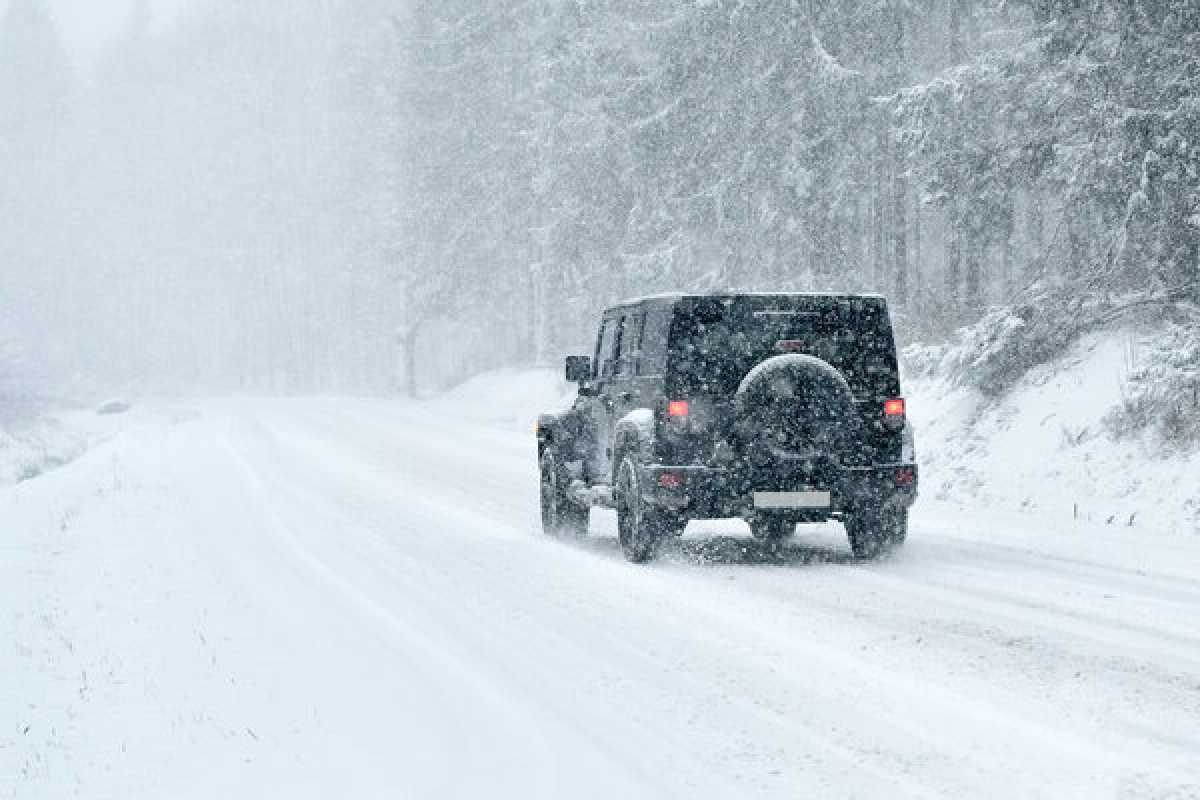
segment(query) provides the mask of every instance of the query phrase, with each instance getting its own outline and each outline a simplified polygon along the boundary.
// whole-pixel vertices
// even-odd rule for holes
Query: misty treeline
[[[584,346],[598,306],[623,296],[658,290],[724,288],[879,291],[889,295],[906,339],[933,339],[1000,306],[999,326],[1010,332],[1014,315],[1042,333],[1015,349],[1048,349],[1092,319],[1109,318],[1127,306],[1153,303],[1161,308],[1196,299],[1200,254],[1200,5],[1189,0],[1036,0],[840,0],[833,2],[499,2],[486,5],[449,1],[418,6],[401,46],[422,67],[406,73],[414,92],[409,161],[429,176],[411,210],[476,221],[485,234],[460,242],[453,224],[420,236],[463,283],[433,281],[451,308],[471,301],[512,322],[520,355]],[[1014,369],[1038,356],[1013,352]]]
[[[273,0],[195,1],[168,32],[154,28],[147,0],[137,0],[123,31],[92,64],[75,68],[44,0],[10,0],[0,25],[0,330],[25,383],[44,393],[86,396],[101,392],[391,390],[397,383],[395,332],[399,315],[392,243],[386,239],[397,204],[391,179],[396,161],[384,139],[392,122],[379,116],[386,64],[371,62],[375,41],[390,49],[392,9],[364,0],[280,4]]]
[[[1092,323],[1147,307],[1186,326],[1200,292],[1200,5],[1192,0],[761,0],[491,0],[328,0],[318,3],[198,3],[169,34],[150,37],[143,8],[88,79],[74,75],[38,0],[14,0],[0,30],[2,333],[57,379],[152,388],[393,391],[417,376],[438,384],[498,365],[556,361],[562,352],[585,349],[599,308],[622,297],[669,290],[867,290],[887,293],[905,339],[933,341],[960,325],[990,319],[1005,336],[1018,327],[1038,335],[1007,345],[1016,369]]]

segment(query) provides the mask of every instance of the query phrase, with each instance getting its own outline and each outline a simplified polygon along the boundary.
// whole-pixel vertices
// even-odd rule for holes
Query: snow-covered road
[[[596,513],[589,540],[569,545],[538,533],[532,432],[464,419],[450,408],[355,400],[215,402],[161,409],[63,469],[0,493],[0,796],[119,798],[395,797],[400,798],[1200,797],[1200,539],[957,508],[924,498],[917,504],[908,549],[886,562],[854,564],[839,525],[805,530],[778,556],[758,548],[739,524],[709,525],[647,568],[620,559],[611,515]]]

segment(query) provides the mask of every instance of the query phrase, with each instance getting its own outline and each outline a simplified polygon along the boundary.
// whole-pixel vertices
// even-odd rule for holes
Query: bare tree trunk
[[[1012,295],[1015,287],[1013,272],[1014,252],[1014,219],[1015,209],[1013,193],[1010,186],[1004,197],[1004,206],[1001,233],[1001,297],[1004,302]]]
[[[898,130],[893,142],[888,116],[884,115],[882,122],[886,140],[893,149],[889,163],[891,169],[892,213],[892,244],[895,278],[894,286],[896,302],[901,306],[907,306],[910,292],[909,278],[908,227],[907,205],[908,201],[908,184],[905,145]],[[888,71],[888,79],[893,87],[905,84],[906,32],[903,13],[897,5],[892,7],[892,20],[894,27],[892,62]]]
[[[864,197],[856,202],[856,215],[858,260],[853,274],[861,289],[862,276],[866,274],[866,270],[871,261],[871,246],[870,235],[871,231],[870,200]]]
[[[955,197],[951,202],[948,212],[945,226],[946,246],[946,266],[945,271],[946,299],[947,303],[956,315],[960,309],[961,298],[962,250],[963,242],[962,238],[960,214],[960,201]]]
[[[920,199],[920,191],[919,187],[914,191],[913,206],[913,231],[912,254],[912,284],[913,294],[919,297],[922,291],[923,248],[922,205]]]
[[[904,151],[900,143],[896,143],[893,164],[892,188],[893,192],[893,212],[892,221],[893,251],[895,275],[895,298],[898,305],[907,306],[909,294],[909,268],[908,263],[907,214],[908,186]]]
[[[528,274],[530,289],[532,322],[531,327],[533,358],[535,364],[541,366],[547,363],[547,311],[546,282],[542,273],[542,263],[531,264]]]
[[[962,3],[958,0],[949,0],[949,39],[950,59],[952,64],[961,64],[965,58],[965,52],[962,33]]]
[[[887,169],[889,160],[887,135],[882,117],[874,119],[876,131],[876,147],[873,182],[873,215],[874,219],[873,242],[873,273],[871,290],[881,292],[886,284],[886,245],[887,241],[885,216],[888,192],[887,181]]]
[[[405,309],[409,316],[398,333],[397,338],[402,351],[405,392],[410,398],[416,399],[418,392],[417,375],[416,377],[417,359],[416,349],[419,331],[421,324],[416,315],[416,298],[414,282],[410,281],[405,287]]]
[[[416,399],[418,395],[418,385],[416,372],[417,366],[417,358],[416,351],[418,327],[411,324],[401,337],[401,345],[403,353],[405,392],[409,398]]]
[[[964,177],[960,176],[951,187],[944,228],[946,262],[944,275],[946,286],[946,301],[952,318],[956,318],[962,311],[962,277],[964,237],[964,213],[963,188],[960,184]],[[962,4],[956,0],[950,0],[949,7],[948,33],[949,55],[952,64],[961,64],[966,58],[962,30]],[[955,108],[950,123],[954,128],[951,141],[952,152],[960,159],[963,147],[963,129],[961,108]]]
[[[1069,207],[1064,210],[1068,216],[1067,221],[1068,253],[1068,264],[1067,268],[1072,276],[1080,276],[1085,268],[1086,254],[1086,246],[1080,228],[1081,209]]]
[[[976,311],[982,307],[982,291],[983,287],[982,276],[983,246],[975,210],[967,212],[967,219],[963,227],[964,240],[963,247],[966,297],[966,306],[972,311]]]
[[[1026,209],[1026,235],[1028,250],[1025,259],[1026,264],[1038,263],[1041,259],[1044,245],[1044,210],[1039,190],[1034,186],[1028,190],[1028,201]],[[1030,276],[1022,275],[1024,280]]]

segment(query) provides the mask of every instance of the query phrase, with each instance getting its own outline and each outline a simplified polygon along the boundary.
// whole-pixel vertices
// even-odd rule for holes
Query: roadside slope
[[[973,508],[1005,508],[1056,521],[1078,520],[1134,529],[1150,536],[1172,533],[1200,534],[1200,450],[1172,449],[1149,434],[1117,436],[1108,416],[1127,398],[1129,377],[1138,351],[1147,349],[1154,333],[1108,330],[1086,335],[1051,362],[1031,369],[1005,394],[992,397],[968,386],[954,370],[934,364],[906,382],[922,475],[922,494]]]

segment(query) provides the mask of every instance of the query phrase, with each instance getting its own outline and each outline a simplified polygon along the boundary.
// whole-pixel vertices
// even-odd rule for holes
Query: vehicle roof
[[[730,299],[742,297],[770,297],[791,298],[796,297],[846,299],[870,299],[885,300],[884,295],[876,293],[814,292],[758,292],[720,291],[705,293],[687,293],[681,292],[653,294],[633,298],[608,306],[605,311],[620,309],[648,303],[659,304],[673,303],[681,300],[704,299]]]

